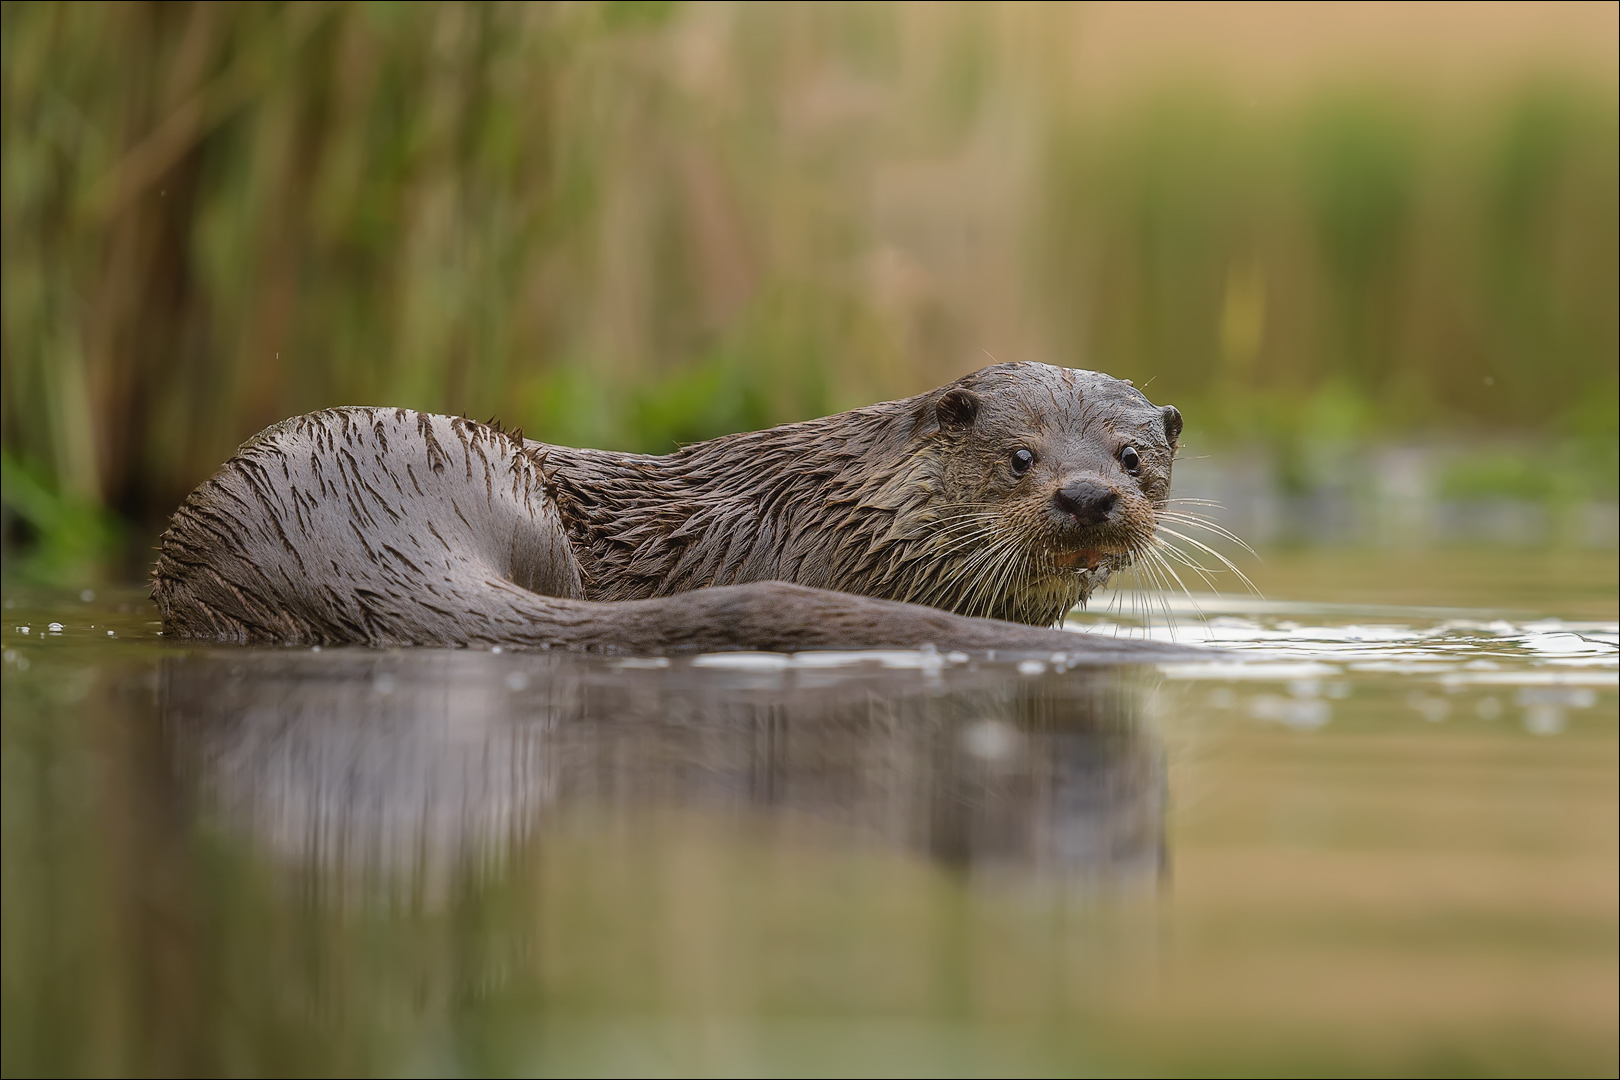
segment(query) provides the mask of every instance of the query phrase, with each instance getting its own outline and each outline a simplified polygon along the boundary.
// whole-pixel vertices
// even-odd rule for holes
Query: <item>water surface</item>
[[[1613,1074],[1616,1063],[1617,634],[1612,555],[1565,559],[1557,582],[1511,557],[1474,555],[1405,566],[1358,555],[1279,557],[1271,584],[1310,581],[1312,602],[1205,596],[1105,607],[1073,621],[1083,632],[1155,636],[1211,646],[1206,661],[1103,670],[920,652],[622,660],[487,651],[203,648],[163,642],[138,590],[72,595],[8,588],[4,603],[4,1071],[8,1073],[1162,1074]]]

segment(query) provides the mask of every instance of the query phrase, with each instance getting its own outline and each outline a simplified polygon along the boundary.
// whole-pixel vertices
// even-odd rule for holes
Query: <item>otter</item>
[[[990,366],[926,394],[758,432],[722,436],[658,456],[550,446],[489,424],[401,409],[345,407],[295,417],[262,431],[184,501],[162,538],[151,585],[166,635],[257,643],[408,645],[495,645],[633,652],[909,647],[1058,651],[1108,660],[1161,654],[1166,648],[1047,629],[1151,547],[1167,497],[1183,418],[1173,406],[1157,407],[1130,383],[1100,373],[1033,363]]]

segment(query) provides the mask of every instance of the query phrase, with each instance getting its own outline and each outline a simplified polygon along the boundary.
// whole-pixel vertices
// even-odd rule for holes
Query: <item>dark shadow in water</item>
[[[1026,867],[1064,877],[1155,881],[1163,868],[1165,782],[1160,749],[1138,717],[1138,693],[1130,674],[1112,671],[1022,672],[1012,665],[938,662],[897,670],[872,662],[809,667],[761,657],[759,669],[715,668],[680,661],[658,668],[600,659],[473,652],[218,652],[164,659],[160,699],[166,740],[181,771],[196,780],[207,815],[299,864],[405,874],[420,883],[493,858],[572,815],[674,809],[810,819],[862,843],[912,850],[952,865]]]

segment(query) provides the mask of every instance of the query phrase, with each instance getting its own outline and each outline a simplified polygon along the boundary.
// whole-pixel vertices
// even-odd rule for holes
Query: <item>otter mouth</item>
[[[1117,553],[1098,548],[1082,548],[1055,554],[1052,560],[1059,566],[1071,569],[1095,570],[1106,561],[1115,557]]]

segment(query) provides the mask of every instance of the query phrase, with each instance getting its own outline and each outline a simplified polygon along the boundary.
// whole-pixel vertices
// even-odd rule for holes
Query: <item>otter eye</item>
[[[1033,453],[1025,448],[1020,448],[1012,452],[1010,459],[1012,469],[1015,475],[1022,475],[1034,464],[1035,458]]]
[[[1131,446],[1127,446],[1119,454],[1120,460],[1126,470],[1134,475],[1138,473],[1141,467],[1141,459],[1137,450]]]

